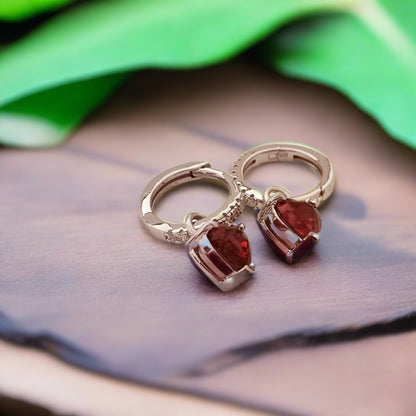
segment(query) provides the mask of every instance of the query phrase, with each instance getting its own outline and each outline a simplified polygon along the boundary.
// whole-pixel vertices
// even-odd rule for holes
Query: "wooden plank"
[[[416,332],[399,335],[368,339],[358,342],[348,343],[305,349],[294,348],[270,353],[208,377],[181,378],[174,380],[180,385],[204,394],[225,399],[239,397],[250,405],[256,404],[264,409],[277,409],[277,404],[289,414],[296,415],[318,415],[327,416],[372,415],[385,416],[413,414],[416,403],[414,384],[416,377],[416,363],[414,357],[416,345]],[[219,385],[228,387],[219,394]]]
[[[416,247],[412,231],[416,228],[414,184],[416,153],[393,141],[341,96],[327,89],[278,77],[273,73],[243,61],[208,70],[178,73],[147,73],[139,76],[60,148],[43,151],[21,151],[3,148],[0,153],[0,177],[3,202],[0,207],[1,231],[0,309],[16,329],[35,338],[46,333],[54,342],[41,346],[77,365],[142,382],[176,386],[173,378],[216,356],[240,346],[306,330],[330,331],[392,319],[416,310]],[[315,253],[295,266],[287,266],[276,259],[261,237],[251,211],[243,214],[257,267],[256,278],[233,293],[223,294],[197,275],[183,249],[154,240],[137,224],[137,201],[142,188],[157,173],[175,164],[206,159],[219,168],[228,169],[240,152],[253,145],[272,140],[304,142],[328,154],[337,168],[338,184],[334,199],[321,210],[324,224],[321,243]],[[182,188],[161,202],[160,215],[177,221],[188,211],[210,212],[220,204],[224,194],[215,188],[194,186]],[[310,172],[295,165],[269,166],[254,171],[250,179],[264,188],[274,182],[287,186],[294,193],[305,191],[317,181]],[[229,391],[236,401],[245,399],[220,380],[213,395]],[[69,353],[64,345],[71,345],[86,355]],[[279,408],[279,402],[270,397],[270,406]]]
[[[265,413],[243,408],[225,403],[219,403],[183,394],[163,391],[101,376],[67,365],[43,352],[17,347],[0,341],[0,392],[0,411],[2,415],[13,416],[31,415],[29,416],[45,416],[58,415],[112,416],[116,415],[133,416],[141,414],[181,416],[185,415],[216,416],[264,416]],[[23,403],[18,399],[23,399],[33,404]],[[5,394],[16,399],[13,400],[4,396]]]

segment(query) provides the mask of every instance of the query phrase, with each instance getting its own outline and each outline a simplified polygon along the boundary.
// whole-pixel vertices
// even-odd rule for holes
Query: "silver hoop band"
[[[189,228],[185,222],[181,223],[174,223],[160,219],[154,212],[154,208],[160,198],[169,191],[178,186],[185,183],[200,180],[210,180],[226,186],[229,191],[229,195],[222,207],[209,216],[198,216],[198,220],[193,223],[193,229],[197,230],[206,223],[212,221],[219,223],[231,224],[241,213],[244,208],[242,201],[242,192],[236,183],[229,174],[221,170],[215,169],[207,162],[194,162],[178,166],[168,170],[155,177],[145,188],[140,198],[139,207],[139,216],[147,229],[153,236],[164,241],[179,244],[185,244],[191,236]]]
[[[254,147],[243,153],[237,160],[232,167],[231,174],[233,178],[238,184],[241,190],[245,192],[245,203],[251,207],[260,208],[264,203],[264,193],[252,187],[245,179],[247,174],[254,168],[266,163],[281,162],[290,162],[296,160],[304,161],[317,169],[321,176],[319,185],[309,192],[292,198],[299,201],[312,202],[316,207],[329,198],[333,191],[335,186],[335,172],[332,163],[324,154],[313,148],[305,145],[293,143],[268,143]]]

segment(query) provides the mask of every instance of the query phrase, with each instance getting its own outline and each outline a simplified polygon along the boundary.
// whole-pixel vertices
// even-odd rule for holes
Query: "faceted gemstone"
[[[290,199],[279,199],[275,206],[276,211],[280,217],[286,224],[291,229],[302,238],[305,238],[310,232],[319,233],[321,226],[321,219],[319,213],[315,207],[311,204]]]
[[[231,226],[219,225],[209,230],[207,234],[208,239],[218,255],[227,262],[229,266],[235,271],[239,271],[245,266],[251,264],[251,253],[248,239],[245,233],[237,228],[236,226]],[[213,262],[219,266],[218,262]],[[213,261],[215,258],[209,258]]]
[[[308,254],[313,248],[317,242],[315,238],[311,237],[307,237],[304,241],[301,242],[293,252],[292,263],[296,263],[298,261],[304,256]]]
[[[234,273],[234,271],[230,266],[222,257],[218,255],[216,251],[213,250],[206,253],[206,254],[209,259],[218,269],[223,275],[216,276],[217,280],[221,281],[225,279],[227,275],[228,276]]]
[[[310,232],[318,234],[321,228],[321,221],[319,213],[313,205],[305,202],[301,202],[291,199],[279,199],[278,201],[265,206],[258,216],[259,220],[259,226],[267,242],[282,259],[289,263],[294,263],[311,251],[314,246],[318,242],[316,236],[309,236]]]
[[[263,222],[258,222],[259,227],[266,241],[273,250],[282,260],[286,261],[286,257],[289,251],[293,248],[298,236],[292,233],[293,235],[292,241],[284,238],[286,230],[286,225],[275,219],[273,213],[269,213],[266,217]],[[285,229],[281,228],[284,224]]]
[[[188,253],[192,262],[199,272],[204,275],[216,285],[221,290],[227,292],[235,288],[250,278],[251,275],[254,271],[254,265],[251,264],[251,256],[249,243],[247,237],[239,227],[233,226],[207,224],[204,228],[194,235],[188,243]]]

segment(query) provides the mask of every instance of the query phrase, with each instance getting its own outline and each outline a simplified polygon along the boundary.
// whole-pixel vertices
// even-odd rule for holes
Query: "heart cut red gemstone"
[[[239,271],[245,266],[251,264],[251,253],[248,239],[245,233],[240,230],[235,226],[231,226],[219,225],[209,230],[207,234],[208,239],[218,255],[227,262],[230,267],[235,271]]]
[[[275,207],[276,211],[280,217],[286,224],[292,230],[301,237],[304,238],[311,232],[318,233],[321,229],[321,220],[320,215],[316,208],[311,204],[291,199],[282,199],[277,201]]]
[[[188,242],[188,253],[195,267],[218,287],[221,291],[230,291],[249,279],[254,270],[254,265],[251,264],[251,255],[249,242],[247,237],[240,226],[216,225],[208,224],[203,228]]]
[[[267,242],[282,259],[289,263],[295,263],[312,250],[318,239],[317,235],[321,228],[321,221],[319,213],[313,205],[305,202],[300,202],[289,198],[287,199],[280,199],[276,202],[267,203],[258,216],[259,226]],[[315,233],[312,235],[308,234]]]

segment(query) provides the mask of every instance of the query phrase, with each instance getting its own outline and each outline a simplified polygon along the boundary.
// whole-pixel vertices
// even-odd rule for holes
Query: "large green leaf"
[[[59,143],[67,137],[83,118],[103,100],[126,77],[120,73],[96,78],[86,81],[80,81],[39,92],[12,102],[0,108],[0,140],[1,144],[25,147],[38,147],[54,145]]]
[[[109,0],[87,3],[55,18],[27,37],[7,49],[0,55],[0,111],[9,113],[10,108],[1,108],[17,100],[30,99],[31,95],[50,89],[116,72],[146,67],[188,68],[212,64],[230,58],[267,35],[280,25],[304,14],[340,8],[340,0],[159,0]],[[47,145],[62,140],[62,135],[57,134],[54,141],[50,133],[47,140],[42,141],[42,135],[22,140],[17,136],[15,145]],[[67,103],[73,99],[70,89],[61,94],[55,90],[54,104],[59,107],[64,99]],[[45,108],[39,106],[36,116],[48,121],[49,105],[43,101]],[[16,130],[7,118],[9,132],[7,143],[12,145],[14,141],[12,132]],[[82,117],[65,111],[70,120]],[[2,139],[2,124],[4,119],[0,118],[0,142]],[[79,113],[77,106],[73,104],[72,111]]]
[[[0,0],[0,19],[13,21],[23,19],[31,16],[48,10],[52,10],[71,2],[75,0]]]
[[[416,148],[416,0],[362,0],[352,3],[343,13],[299,23],[280,32],[261,47],[261,53],[278,69],[290,75],[327,84],[343,92],[365,111],[376,119],[387,132],[408,145]]]

